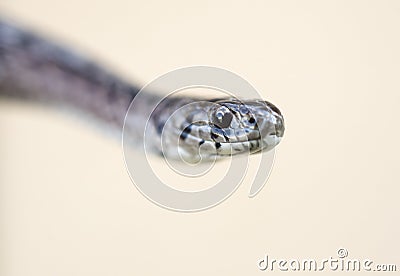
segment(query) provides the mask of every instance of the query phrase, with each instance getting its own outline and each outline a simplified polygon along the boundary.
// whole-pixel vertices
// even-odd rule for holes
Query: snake
[[[182,96],[161,98],[157,93],[147,93],[142,97],[142,101],[132,113],[136,114],[132,118],[126,115],[132,102],[141,90],[139,85],[132,84],[84,56],[57,44],[28,29],[20,27],[16,24],[0,19],[0,97],[49,105],[58,109],[69,108],[103,123],[105,129],[121,129],[128,124],[132,130],[145,123],[152,133],[150,137],[152,151],[174,158],[184,157],[188,160],[208,160],[246,153],[256,153],[270,150],[280,143],[285,130],[284,118],[280,110],[271,102],[261,99],[241,99],[234,97],[211,97],[199,99],[193,96]],[[143,135],[132,131],[132,144],[142,144]],[[149,118],[144,118],[141,114],[155,103],[157,103]]]

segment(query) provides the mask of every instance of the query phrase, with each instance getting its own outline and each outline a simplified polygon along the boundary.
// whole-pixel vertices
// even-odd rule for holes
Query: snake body
[[[68,106],[83,111],[104,122],[107,126],[122,129],[125,116],[130,104],[140,91],[139,86],[132,85],[104,69],[86,58],[48,41],[35,34],[0,20],[0,95],[3,96],[46,103],[56,106]],[[143,103],[134,110],[136,118],[125,123],[134,127],[146,121],[154,134],[152,138],[154,142],[152,146],[155,151],[174,157],[184,156],[189,160],[196,160],[200,157],[206,160],[219,156],[227,156],[247,152],[258,152],[275,147],[280,141],[284,132],[284,119],[278,108],[269,102],[258,99],[254,100],[241,100],[233,98],[205,99],[197,101],[190,97],[174,97],[163,99],[149,118],[141,118],[142,111],[161,99],[155,94],[146,94]],[[161,136],[165,138],[165,149],[160,146]],[[144,137],[136,136],[131,139],[139,141]],[[182,110],[176,115],[177,110]]]

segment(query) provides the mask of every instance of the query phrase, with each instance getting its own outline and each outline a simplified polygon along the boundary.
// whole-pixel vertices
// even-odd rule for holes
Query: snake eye
[[[230,125],[233,118],[233,116],[229,109],[228,108],[223,106],[223,107],[218,108],[213,114],[211,119],[212,123],[216,125],[220,128],[228,128]]]

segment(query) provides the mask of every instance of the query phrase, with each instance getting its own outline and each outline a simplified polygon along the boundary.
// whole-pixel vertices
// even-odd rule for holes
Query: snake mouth
[[[281,139],[275,131],[266,136],[262,135],[258,129],[251,130],[237,129],[233,131],[226,130],[215,127],[211,124],[199,123],[201,124],[192,124],[184,129],[181,135],[181,139],[185,144],[187,149],[191,148],[192,151],[199,152],[200,156],[202,151],[207,155],[211,156],[218,155],[223,156],[236,155],[246,153],[255,153],[266,149],[270,149],[279,143]]]
[[[268,151],[274,148],[278,144],[279,144],[282,138],[275,135],[270,135],[264,138],[249,140],[244,142],[228,143],[221,143],[220,149],[217,149],[217,155],[234,155],[246,153],[250,153],[251,154],[263,151]]]

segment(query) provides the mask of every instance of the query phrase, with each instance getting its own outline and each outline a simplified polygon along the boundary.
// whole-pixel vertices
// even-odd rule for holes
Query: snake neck
[[[131,101],[137,95],[139,88],[126,82],[105,70],[95,63],[77,54],[67,50],[36,35],[13,26],[0,20],[0,95],[3,96],[59,106],[65,106],[80,110],[115,126],[122,129],[125,115]]]

